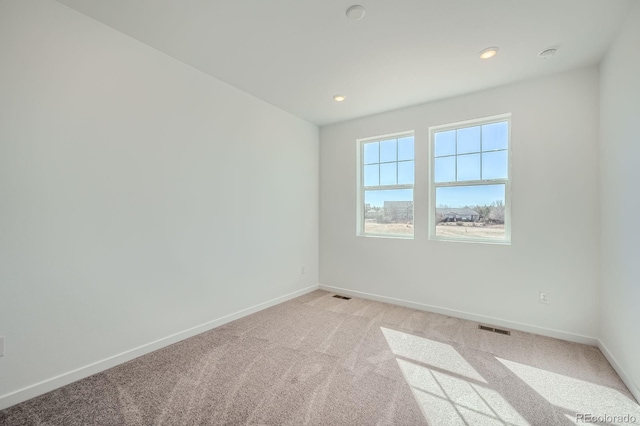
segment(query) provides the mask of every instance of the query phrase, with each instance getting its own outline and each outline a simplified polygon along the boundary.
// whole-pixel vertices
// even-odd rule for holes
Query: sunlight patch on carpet
[[[493,425],[528,426],[529,424],[499,393],[489,387],[485,379],[450,345],[413,335],[380,327],[392,351],[396,356],[396,360],[419,405],[427,421],[434,424],[459,425]]]
[[[589,414],[593,416],[633,416],[640,422],[640,406],[634,401],[617,390],[523,364],[503,359],[495,358],[544,398],[552,404],[578,414]],[[606,421],[607,424],[623,424],[626,422],[618,422],[614,421]],[[576,422],[575,415],[571,421]]]

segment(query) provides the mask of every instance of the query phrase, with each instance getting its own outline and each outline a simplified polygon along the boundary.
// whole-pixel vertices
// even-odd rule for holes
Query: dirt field
[[[504,225],[474,226],[470,223],[457,222],[463,224],[460,226],[455,223],[441,223],[436,226],[436,236],[477,237],[498,240],[502,240],[505,236]],[[365,222],[365,233],[378,234],[413,235],[413,224],[391,223],[387,224],[372,222]]]
[[[392,223],[386,224],[371,222],[365,222],[365,233],[380,234],[413,235],[413,224],[396,223]]]
[[[504,225],[474,226],[470,223],[457,222],[457,223],[441,223],[436,226],[436,236],[443,236],[468,237],[476,237],[500,240],[504,239],[505,235]],[[458,223],[462,223],[464,225],[458,227]]]

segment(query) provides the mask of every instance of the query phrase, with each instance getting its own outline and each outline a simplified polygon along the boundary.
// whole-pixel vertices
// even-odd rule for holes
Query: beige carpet
[[[434,425],[562,425],[583,424],[576,414],[604,416],[605,424],[625,424],[612,416],[632,415],[640,425],[640,408],[597,348],[519,332],[506,336],[479,330],[473,322],[362,299],[341,300],[324,291],[317,291],[249,316],[0,412],[0,425]]]

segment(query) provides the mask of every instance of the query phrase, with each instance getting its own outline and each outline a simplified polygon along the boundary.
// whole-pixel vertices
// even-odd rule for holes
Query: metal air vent
[[[495,328],[493,327],[482,325],[478,325],[478,329],[492,332],[505,335],[511,335],[511,332],[507,330]]]
[[[335,294],[337,295],[332,296],[335,298],[347,300],[349,300],[352,298],[350,297],[339,295]]]

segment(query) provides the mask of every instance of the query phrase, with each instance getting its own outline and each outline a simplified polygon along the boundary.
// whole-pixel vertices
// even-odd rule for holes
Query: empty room
[[[640,3],[636,0],[374,0],[358,2],[307,0],[0,0],[0,425],[523,425],[640,424],[640,229],[634,216],[640,209],[640,132]]]

